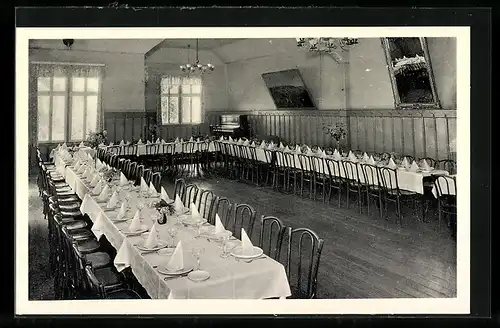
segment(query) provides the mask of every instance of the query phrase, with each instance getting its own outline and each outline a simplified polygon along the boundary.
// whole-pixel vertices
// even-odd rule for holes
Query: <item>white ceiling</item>
[[[74,50],[88,51],[107,52],[123,53],[144,54],[164,40],[162,39],[75,39],[71,49]],[[39,39],[35,40],[30,40],[30,48],[57,49],[66,49],[66,46],[63,44],[62,39],[46,39],[42,40]]]
[[[198,46],[200,50],[211,50],[225,45],[234,43],[246,39],[239,39],[233,38],[235,39],[198,39]],[[187,48],[188,44],[194,50],[196,46],[196,39],[165,39],[160,46],[163,48]]]

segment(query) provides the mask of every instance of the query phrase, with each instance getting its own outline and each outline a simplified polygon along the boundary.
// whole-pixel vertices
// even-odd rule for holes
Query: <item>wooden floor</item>
[[[359,213],[354,207],[350,209],[338,208],[336,204],[329,204],[275,191],[268,187],[261,187],[224,179],[186,180],[193,182],[203,189],[211,189],[217,196],[226,197],[235,203],[247,203],[255,208],[258,219],[262,215],[271,215],[279,217],[287,225],[295,228],[306,227],[315,231],[325,241],[318,276],[318,298],[403,298],[456,297],[456,243],[445,226],[438,235],[435,221],[432,217],[430,222],[419,222],[414,218],[410,217],[402,228],[391,221],[382,220]],[[173,195],[173,183],[165,180],[163,184],[169,194]],[[251,237],[254,242],[258,240],[257,227]]]

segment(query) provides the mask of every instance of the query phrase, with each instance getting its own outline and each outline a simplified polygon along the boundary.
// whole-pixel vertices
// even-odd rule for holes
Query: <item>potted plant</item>
[[[345,140],[347,134],[347,130],[346,125],[342,122],[337,122],[336,124],[332,125],[325,125],[323,128],[327,134],[328,134],[334,139],[336,143],[336,146],[341,154],[343,151],[343,146],[340,142],[341,140]]]
[[[92,148],[96,148],[102,143],[107,144],[107,132],[108,131],[104,130],[101,132],[92,132],[88,133],[87,140],[86,138],[85,144]]]

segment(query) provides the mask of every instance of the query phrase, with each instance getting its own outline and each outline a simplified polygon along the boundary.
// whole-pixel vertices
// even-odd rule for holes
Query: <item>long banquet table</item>
[[[201,259],[201,269],[210,272],[210,277],[207,281],[194,282],[185,277],[171,279],[157,271],[156,267],[168,262],[169,257],[160,255],[156,252],[143,254],[135,245],[145,239],[145,235],[133,236],[126,237],[122,230],[128,226],[129,222],[113,222],[118,212],[114,211],[106,211],[104,203],[97,202],[95,196],[91,196],[89,182],[84,179],[69,166],[61,169],[59,164],[60,171],[66,178],[67,182],[79,197],[83,199],[81,206],[82,213],[87,214],[94,223],[92,229],[97,238],[104,235],[118,252],[113,264],[120,272],[129,266],[139,282],[153,299],[259,299],[275,297],[285,298],[291,295],[290,289],[285,270],[282,264],[268,257],[250,262],[238,261],[232,256],[225,258],[220,257],[221,250],[218,242],[205,238],[195,239],[196,231],[183,225],[179,225],[177,239],[183,242],[185,263],[195,263],[190,251],[195,246],[203,247],[205,251]],[[169,217],[169,221],[164,225],[156,225],[160,239],[172,243],[167,229],[176,223],[176,218]],[[157,210],[146,206],[142,211],[142,223],[149,228],[153,226],[152,215]],[[135,212],[138,202],[146,204],[152,199],[143,199],[136,191],[130,191],[132,208],[129,214]],[[119,192],[120,200],[125,196],[126,192]],[[242,242],[238,240],[231,240],[236,245]]]

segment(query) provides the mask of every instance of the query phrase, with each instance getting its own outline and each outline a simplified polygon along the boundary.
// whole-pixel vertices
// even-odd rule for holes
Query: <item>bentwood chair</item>
[[[445,160],[441,160],[437,161],[435,168],[446,171],[451,175],[453,175],[457,173],[457,165],[456,161],[449,159],[443,159]]]
[[[318,187],[322,188],[321,189],[323,203],[327,202],[326,201],[326,197],[327,193],[326,191],[329,177],[325,162],[323,157],[311,156],[311,160],[313,165],[313,172],[312,170],[313,176],[313,199],[316,200]]]
[[[403,216],[401,208],[401,202],[410,202],[414,203],[416,199],[417,199],[421,196],[414,192],[408,190],[400,189],[398,179],[397,169],[393,169],[386,167],[379,167],[379,180],[380,178],[385,204],[385,212],[387,217],[387,203],[391,202],[396,204],[396,212],[398,221],[401,226]]]
[[[341,175],[341,169],[342,165],[339,161],[329,158],[325,158],[324,160],[326,168],[327,168],[329,177],[328,182],[328,194],[327,198],[329,203],[331,199],[332,195],[332,190],[336,190],[338,198],[338,206],[340,209],[341,203],[342,190],[344,186],[344,181]]]
[[[324,242],[315,232],[307,228],[301,228],[293,229],[288,226],[287,231],[288,242],[287,249],[286,270],[291,289],[291,298],[296,299],[311,299],[316,298],[317,284],[317,278],[320,260]]]
[[[185,198],[186,188],[186,183],[184,179],[180,178],[176,179],[174,187],[174,200],[177,195],[183,202]]]
[[[259,247],[263,250],[266,255],[279,262],[280,258],[281,249],[286,228],[282,221],[278,218],[273,216],[266,216],[262,215],[260,222]]]
[[[133,161],[132,161],[129,165],[129,169],[127,179],[130,180],[134,181],[134,184],[136,180],[137,162]]]
[[[437,162],[439,162],[435,159],[430,157],[423,157],[418,159],[418,164],[420,164],[424,159],[430,167],[435,168],[436,168]],[[411,162],[410,163],[411,165]]]
[[[300,196],[303,197],[304,185],[305,181],[309,183],[309,198],[313,199],[314,189],[314,164],[312,161],[311,156],[304,154],[295,154],[297,155],[301,170],[300,177]]]
[[[199,190],[198,186],[195,184],[187,184],[185,190],[183,202],[185,206],[189,208],[192,203],[196,205],[197,201]]]
[[[233,205],[227,198],[223,197],[217,197],[217,198],[214,204],[213,213],[213,219],[215,223],[215,219],[217,213],[218,214],[222,224],[226,227],[229,223]]]
[[[175,176],[176,172],[174,162],[175,144],[173,143],[165,143],[160,145],[159,156],[161,159],[161,172],[167,175],[165,176],[171,177]]]
[[[213,224],[211,225],[215,224],[214,216],[212,214],[214,205],[217,198],[214,193],[210,190],[201,190],[199,199],[198,204],[198,210],[200,214],[203,218],[207,219],[208,223]]]
[[[366,164],[360,164],[361,169],[363,178],[364,188],[366,193],[367,209],[367,214],[370,215],[370,199],[374,198],[377,202],[375,203],[378,205],[380,218],[382,219],[383,215],[382,196],[382,189],[380,185],[379,172],[378,167],[374,165]]]
[[[141,297],[134,291],[126,287],[122,277],[112,266],[98,269],[94,269],[90,264],[86,264],[84,269],[86,280],[86,284],[89,288],[88,289],[92,294],[91,298],[104,299],[140,299]]]
[[[350,198],[350,194],[356,194],[358,202],[359,212],[362,213],[362,198],[364,191],[364,185],[360,181],[360,176],[358,168],[358,164],[356,162],[348,161],[342,161],[344,171],[345,175],[346,188],[347,192],[347,208],[349,208]]]
[[[265,183],[266,185],[270,185],[274,188],[276,185],[277,173],[277,169],[274,151],[273,151],[266,148],[263,149],[265,156],[266,161],[265,170]]]
[[[246,204],[238,204],[232,207],[235,209],[232,211],[232,215],[228,221],[225,226],[226,230],[232,231],[234,237],[241,239],[241,229],[243,228],[249,237],[250,239],[252,234],[256,216],[256,212],[250,205]]]
[[[140,164],[142,165],[137,165],[135,173],[135,178],[134,176],[135,184],[136,186],[140,186],[141,182],[141,178],[145,177],[144,176],[144,173],[145,169],[144,165]]]
[[[148,187],[152,179],[152,174],[153,174],[152,170],[148,168],[144,170],[143,177],[145,181],[148,185]]]
[[[452,221],[456,220],[457,216],[457,211],[456,198],[457,192],[456,177],[452,176],[440,175],[442,176],[437,176],[434,182],[434,186],[435,196],[438,201],[438,231],[440,231],[442,218],[444,214],[448,219],[448,226],[451,227],[453,223]]]
[[[159,192],[161,188],[161,173],[159,172],[155,172],[157,173],[153,173],[151,177],[151,181],[155,189]]]

